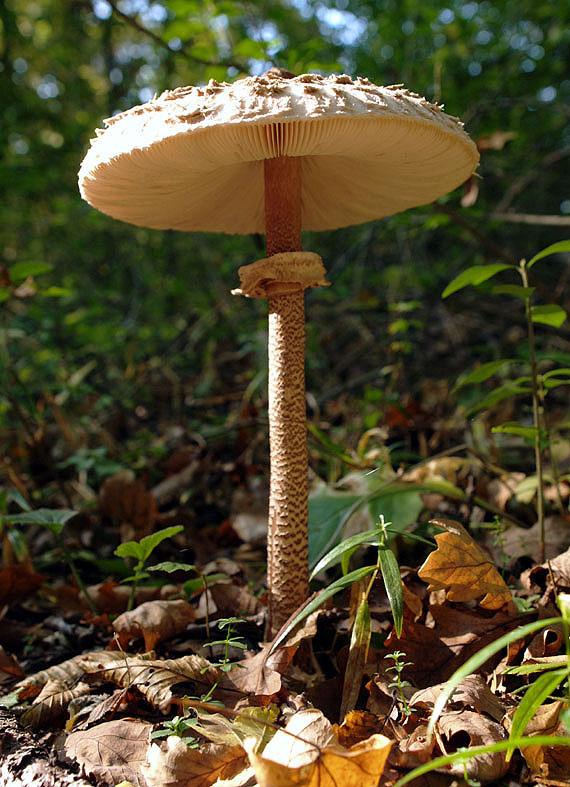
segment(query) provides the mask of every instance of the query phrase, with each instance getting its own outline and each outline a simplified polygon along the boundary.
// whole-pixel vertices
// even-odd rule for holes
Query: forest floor
[[[485,454],[480,445],[491,445],[489,422],[478,419],[479,437],[446,401],[448,391],[440,381],[423,381],[420,395],[404,397],[372,422],[357,391],[339,390],[310,421],[311,521],[314,562],[341,539],[378,527],[381,513],[399,532],[387,531],[387,544],[398,559],[402,584],[401,632],[397,635],[391,601],[376,565],[379,550],[368,542],[351,557],[350,569],[371,565],[371,574],[344,588],[338,560],[317,574],[313,589],[322,591],[339,579],[341,590],[311,611],[274,644],[265,640],[265,545],[267,494],[267,452],[264,419],[252,400],[234,396],[199,402],[199,413],[230,411],[215,439],[168,416],[149,424],[144,406],[110,414],[95,427],[47,397],[42,428],[17,428],[3,434],[5,444],[0,592],[0,784],[208,787],[216,782],[227,787],[309,785],[393,786],[418,767],[468,748],[486,747],[474,757],[447,762],[412,781],[413,785],[488,784],[569,785],[567,635],[559,604],[570,591],[570,488],[566,480],[546,487],[546,554],[540,559],[532,451],[516,438]],[[504,745],[513,724],[540,742],[507,753]],[[454,673],[470,659],[475,659],[443,706],[436,706]],[[535,689],[533,712],[521,727],[521,698]],[[118,443],[122,448],[122,465],[112,463]],[[561,736],[559,746],[542,736]],[[491,646],[505,636],[504,648]]]

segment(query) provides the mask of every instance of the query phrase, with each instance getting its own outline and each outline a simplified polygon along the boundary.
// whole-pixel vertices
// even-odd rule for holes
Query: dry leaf
[[[570,772],[570,746],[550,746],[546,747],[538,746],[528,746],[521,751],[532,773],[548,779],[567,779]],[[537,735],[555,735],[566,736],[567,732],[559,717],[565,705],[561,700],[539,706],[525,730],[524,735],[530,737]],[[510,728],[510,718],[506,723],[507,728]]]
[[[495,566],[487,555],[475,542],[463,527],[456,521],[444,519],[433,519],[431,523],[445,528],[447,532],[435,536],[438,546],[436,550],[430,554],[418,572],[421,579],[429,584],[428,590],[446,589],[446,598],[452,602],[466,602],[477,599],[481,607],[493,610],[498,609],[511,600],[511,594]]]
[[[1,644],[0,646],[0,682],[11,680],[14,677],[21,678],[25,676],[25,673],[15,656],[6,652]]]
[[[424,764],[432,759],[435,745],[435,738],[432,736],[430,741],[427,735],[427,725],[423,724],[417,726],[410,735],[398,742],[397,747],[394,752],[393,760],[397,766],[401,768],[412,769]]]
[[[477,147],[479,151],[497,150],[501,150],[507,142],[516,137],[516,132],[496,130],[487,136],[479,137],[476,141]]]
[[[476,203],[479,192],[479,186],[477,178],[473,176],[463,185],[463,191],[460,203],[463,208],[467,208],[472,206]]]
[[[352,710],[347,714],[341,725],[333,725],[333,729],[337,738],[339,745],[348,748],[367,739],[372,735],[380,732],[380,729],[386,726],[384,720],[380,720],[375,714],[367,711]]]
[[[148,787],[208,787],[219,779],[231,779],[248,767],[248,759],[242,747],[238,745],[231,746],[209,743],[200,745],[199,749],[189,748],[182,738],[171,735],[162,746],[152,742],[148,754],[148,763],[141,768]]]
[[[73,699],[90,694],[91,687],[83,682],[76,683],[70,688],[65,681],[57,680],[49,680],[35,699],[32,705],[22,715],[20,720],[23,726],[31,726],[37,729],[42,728],[50,728],[60,723],[67,713],[67,707]]]
[[[247,587],[236,584],[234,580],[230,582],[219,582],[211,585],[210,590],[217,609],[223,615],[233,616],[252,615],[256,614],[263,609],[263,603],[249,591]]]
[[[284,730],[278,731],[265,748],[261,756],[255,753],[255,739],[249,739],[244,743],[260,787],[328,787],[376,787],[383,772],[392,742],[386,737],[376,734],[348,749],[341,747],[336,740],[333,728],[320,711],[312,709],[298,712],[291,717]]]
[[[0,569],[0,607],[6,605],[21,601],[25,598],[34,594],[43,583],[45,579],[45,575],[39,574],[34,571],[30,571],[26,565],[20,564],[10,566]]]
[[[123,613],[113,623],[113,628],[119,637],[119,642],[122,648],[126,649],[131,640],[144,637],[145,650],[149,651],[154,649],[157,643],[183,632],[189,623],[195,620],[195,612],[193,607],[186,601],[179,599],[171,601],[150,601],[142,604],[132,611]]]
[[[210,687],[219,678],[219,671],[210,665],[208,661],[197,655],[190,655],[175,659],[159,659],[140,656],[129,656],[121,653],[107,652],[91,653],[79,661],[86,672],[101,676],[123,688],[130,687],[138,690],[151,705],[166,713],[172,704],[178,702],[178,698],[174,696],[171,690],[173,686],[182,683],[190,683],[195,685],[195,692],[200,695],[206,687]]]
[[[502,726],[477,713],[469,711],[463,711],[458,713],[448,713],[441,716],[437,724],[437,729],[445,744],[447,754],[451,753],[461,747],[465,746],[465,737],[469,739],[469,747],[492,744],[506,739],[508,735]],[[459,776],[466,775],[483,783],[494,781],[505,775],[509,769],[509,764],[506,760],[506,751],[500,752],[491,752],[473,757],[466,762],[465,767],[461,762],[445,769]]]
[[[456,688],[447,703],[447,708],[469,708],[480,713],[486,713],[499,723],[504,716],[505,710],[502,704],[491,691],[480,675],[469,675]],[[441,683],[414,693],[410,700],[410,704],[417,707],[422,705],[428,709],[432,709],[439,695],[446,687],[447,683]]]
[[[122,535],[124,541],[127,537],[139,539],[151,533],[158,515],[157,505],[152,494],[146,490],[145,485],[142,479],[136,480],[133,472],[129,470],[124,470],[106,479],[101,488],[99,495],[99,509],[102,515],[114,518],[120,522],[124,531]]]
[[[68,687],[72,686],[83,676],[85,671],[83,662],[91,656],[97,657],[101,652],[92,652],[94,653],[81,654],[57,665],[54,665],[24,678],[14,687],[21,690],[18,695],[20,700],[38,696],[41,688],[51,681],[60,681]],[[124,658],[122,654],[114,653],[105,653],[106,657],[110,660],[116,660],[120,658]]]
[[[141,773],[141,768],[146,762],[149,736],[153,725],[132,719],[124,719],[105,722],[87,730],[71,733],[67,738],[65,744],[65,752],[67,756],[77,761],[88,775],[111,784],[117,784],[122,781],[128,781],[137,787],[148,787]]]
[[[225,688],[234,688],[257,697],[271,697],[280,691],[281,687],[282,674],[292,661],[296,648],[288,647],[277,648],[273,653],[269,653],[271,645],[267,643],[261,651],[254,656],[236,662],[221,684]]]

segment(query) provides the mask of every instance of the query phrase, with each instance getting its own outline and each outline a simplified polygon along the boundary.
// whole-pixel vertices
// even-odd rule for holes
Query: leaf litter
[[[362,596],[371,574],[359,573],[360,579],[320,604],[275,643],[264,641],[263,573],[259,569],[259,517],[239,516],[239,537],[228,523],[196,544],[191,526],[173,544],[161,543],[158,561],[134,589],[119,575],[88,587],[97,609],[97,616],[84,604],[78,587],[34,570],[31,560],[2,568],[3,611],[0,634],[6,632],[0,663],[4,706],[54,751],[63,765],[77,768],[95,784],[182,787],[275,787],[392,787],[414,768],[467,748],[505,744],[523,692],[543,670],[567,666],[563,624],[552,624],[495,654],[456,686],[430,736],[427,723],[452,674],[477,652],[531,620],[556,615],[555,596],[570,589],[569,550],[543,566],[532,566],[517,585],[475,535],[458,521],[464,504],[458,498],[454,512],[441,504],[443,484],[464,485],[469,477],[465,462],[439,462],[411,481],[428,485],[421,498],[430,516],[436,543],[417,571],[401,564],[402,628],[398,637],[381,575],[375,579],[369,596]],[[570,747],[527,744],[510,760],[504,748],[441,767],[417,779],[417,785],[448,785],[452,779],[491,784],[507,778],[546,785],[570,784]],[[161,529],[178,525],[175,515],[161,513],[150,491],[131,473],[123,473],[102,485],[98,514],[103,522],[114,522],[121,539],[144,540]],[[525,736],[566,736],[567,702],[556,689],[553,697],[539,707],[526,727]],[[23,609],[31,648],[44,654],[31,659],[10,635]],[[328,566],[316,580],[330,584],[339,568]],[[192,455],[192,472],[183,477],[195,479],[200,471]],[[172,502],[174,482],[160,495]],[[532,599],[524,610],[519,599]]]

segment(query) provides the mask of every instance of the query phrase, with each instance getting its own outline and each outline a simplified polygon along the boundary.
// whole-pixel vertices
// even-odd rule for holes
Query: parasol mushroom
[[[377,87],[366,79],[310,74],[295,77],[274,68],[262,76],[242,79],[230,84],[211,81],[204,87],[181,87],[107,120],[93,141],[79,172],[80,193],[88,203],[114,218],[148,228],[235,233],[266,233],[267,257],[239,269],[241,288],[233,292],[269,300],[269,423],[271,468],[268,534],[268,633],[273,635],[308,596],[308,467],[304,367],[305,341],[304,289],[326,284],[324,267],[319,256],[302,250],[301,231],[331,229],[369,221],[430,202],[468,180],[478,163],[478,152],[458,119],[401,86]]]

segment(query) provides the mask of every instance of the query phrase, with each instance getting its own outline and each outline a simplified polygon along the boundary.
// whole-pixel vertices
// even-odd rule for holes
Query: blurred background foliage
[[[466,190],[458,190],[434,204],[370,224],[305,236],[304,247],[322,254],[333,287],[308,294],[308,384],[310,409],[330,425],[345,426],[342,439],[356,443],[363,429],[383,424],[389,402],[403,409],[441,407],[454,378],[474,362],[516,353],[523,315],[516,301],[489,299],[472,289],[442,303],[440,293],[457,272],[470,265],[529,257],[544,246],[568,236],[570,209],[568,155],[570,147],[570,6],[558,0],[441,0],[427,4],[414,0],[188,0],[4,0],[0,5],[1,192],[0,253],[1,342],[0,408],[5,473],[10,474],[34,444],[35,461],[50,423],[67,434],[60,461],[72,450],[101,450],[101,436],[93,424],[103,422],[115,441],[107,447],[124,461],[144,464],[140,447],[129,458],[116,449],[129,435],[141,440],[168,421],[211,435],[249,417],[263,423],[265,351],[265,304],[230,296],[237,282],[237,267],[263,256],[263,238],[157,232],[124,225],[100,214],[79,199],[76,174],[91,137],[104,118],[179,85],[231,80],[281,65],[297,74],[309,71],[366,76],[376,84],[403,84],[461,117],[482,151],[478,179]],[[538,270],[542,297],[569,308],[568,267],[562,255]],[[568,354],[568,324],[558,331],[544,331],[542,352]]]

